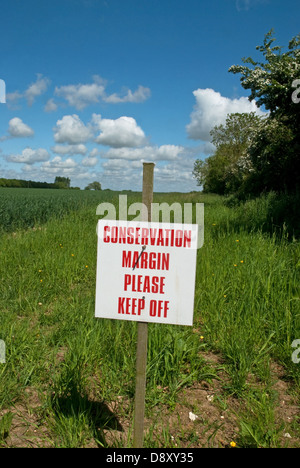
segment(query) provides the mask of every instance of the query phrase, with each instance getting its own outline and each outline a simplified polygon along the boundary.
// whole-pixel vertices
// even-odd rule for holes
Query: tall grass
[[[31,388],[39,393],[41,401],[40,418],[48,424],[52,446],[63,447],[87,446],[91,444],[108,445],[104,430],[119,428],[119,421],[109,407],[116,406],[128,419],[132,418],[135,377],[136,324],[131,322],[94,319],[96,255],[96,203],[57,219],[53,216],[41,229],[1,235],[0,262],[0,338],[6,342],[6,364],[0,364],[0,408],[9,408],[24,397],[25,390]],[[195,194],[183,195],[155,195],[156,201],[205,202],[205,245],[198,251],[196,283],[194,326],[188,327],[149,325],[146,407],[148,417],[156,405],[175,406],[179,390],[203,380],[213,381],[217,371],[206,363],[204,355],[208,349],[222,353],[228,378],[224,384],[224,392],[246,400],[241,427],[241,440],[245,446],[275,446],[278,442],[278,434],[273,416],[275,401],[266,398],[266,393],[252,392],[249,376],[253,376],[270,391],[271,383],[270,362],[275,360],[283,365],[288,376],[299,386],[299,365],[293,363],[291,343],[300,336],[300,250],[298,242],[254,229],[249,233],[248,227],[233,224],[241,215],[240,207],[227,207],[222,197]],[[265,421],[272,425],[272,435],[263,430]],[[141,201],[133,193],[127,201]],[[165,431],[165,444],[171,443]],[[147,444],[151,447],[151,439],[147,435]]]

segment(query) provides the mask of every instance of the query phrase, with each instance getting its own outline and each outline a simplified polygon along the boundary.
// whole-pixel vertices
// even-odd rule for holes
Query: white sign
[[[192,326],[193,321],[196,264],[198,231],[198,226],[189,224],[177,224],[100,220],[98,224],[98,246],[95,317],[154,323],[186,325]]]

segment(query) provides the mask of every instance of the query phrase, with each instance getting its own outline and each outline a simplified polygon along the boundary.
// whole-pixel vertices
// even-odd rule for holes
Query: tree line
[[[0,178],[0,187],[19,188],[32,188],[55,189],[65,189],[80,190],[80,187],[71,187],[71,182],[70,178],[66,177],[56,176],[54,183],[42,182],[28,180],[16,179],[12,179]],[[85,190],[101,190],[101,184],[96,181],[89,184],[85,188]]]

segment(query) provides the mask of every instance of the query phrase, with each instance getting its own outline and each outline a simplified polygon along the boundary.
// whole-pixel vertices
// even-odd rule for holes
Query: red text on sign
[[[169,309],[169,301],[157,300],[151,300],[150,302],[150,306],[149,315],[152,317],[159,317],[167,318],[167,314]]]
[[[164,294],[165,281],[165,277],[161,277],[155,276],[151,277],[149,276],[124,274],[124,291],[130,291],[134,292],[160,294]]]
[[[143,252],[141,254],[137,251],[134,252],[130,251],[122,251],[122,267],[125,268],[133,268],[133,267],[142,269],[146,269],[148,268],[152,270],[169,270],[169,265],[170,255],[169,253]]]
[[[118,302],[118,314],[132,315],[136,315],[140,316],[145,307],[145,300],[143,299],[131,298],[119,297]]]

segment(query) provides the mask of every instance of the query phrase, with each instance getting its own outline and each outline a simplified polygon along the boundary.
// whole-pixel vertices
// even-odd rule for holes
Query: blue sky
[[[242,57],[261,58],[255,47],[261,45],[267,32],[273,27],[276,44],[286,47],[290,39],[299,33],[299,0],[94,0],[3,0],[1,4],[0,55],[0,78],[6,83],[6,103],[0,103],[0,177],[15,178],[53,182],[56,176],[70,177],[72,186],[84,187],[94,180],[100,181],[103,188],[140,190],[142,185],[142,161],[155,161],[155,191],[188,191],[198,189],[191,175],[196,158],[205,159],[213,150],[209,134],[212,127],[225,121],[229,112],[263,112],[247,99],[249,94],[241,86],[239,76],[228,72],[229,66],[242,63]]]

